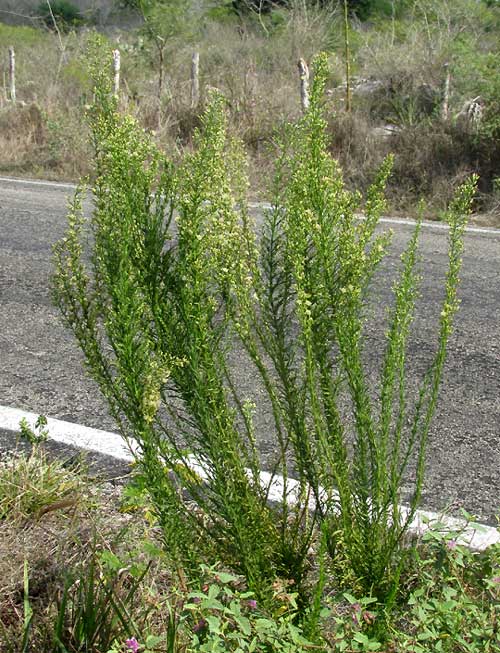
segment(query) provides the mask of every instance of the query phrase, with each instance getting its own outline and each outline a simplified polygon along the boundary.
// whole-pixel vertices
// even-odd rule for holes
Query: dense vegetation
[[[140,477],[124,488],[98,480],[80,464],[64,464],[51,460],[39,443],[30,455],[19,451],[14,458],[0,460],[0,646],[3,653],[193,653],[211,651],[229,652],[346,653],[375,651],[397,653],[494,653],[499,645],[500,553],[497,546],[479,555],[456,542],[456,534],[444,532],[438,523],[411,553],[401,580],[402,598],[395,609],[386,641],[372,633],[386,615],[369,597],[362,597],[352,588],[342,590],[329,566],[320,570],[328,577],[321,602],[312,603],[309,620],[299,621],[297,598],[293,584],[275,583],[272,604],[264,607],[246,587],[244,579],[220,567],[201,567],[197,581],[187,584],[180,570],[171,569],[166,561],[148,499]]]
[[[249,652],[363,651],[481,653],[499,649],[500,546],[479,554],[466,549],[467,535],[435,523],[422,541],[412,528],[424,480],[426,444],[456,310],[464,231],[476,184],[474,177],[460,186],[448,211],[448,263],[431,361],[414,395],[407,386],[405,360],[420,284],[417,250],[421,223],[417,224],[403,254],[388,316],[378,382],[371,384],[364,356],[372,281],[390,245],[391,233],[378,228],[393,157],[385,158],[365,196],[366,221],[356,218],[362,194],[349,191],[329,150],[323,98],[328,75],[328,55],[315,57],[309,106],[302,117],[287,127],[277,147],[274,178],[269,191],[272,202],[259,229],[250,218],[243,144],[230,133],[224,98],[218,91],[211,91],[190,151],[178,163],[159,148],[133,117],[121,111],[104,61],[108,47],[97,40],[90,52],[94,102],[86,112],[91,136],[93,208],[90,217],[83,214],[84,185],[79,187],[69,208],[67,232],[54,248],[53,299],[78,343],[136,464],[133,481],[107,508],[78,465],[52,461],[43,451],[47,422],[41,416],[33,428],[21,422],[21,433],[34,449],[0,464],[0,545],[10,552],[0,556],[0,647],[9,653],[47,651],[58,653]],[[231,362],[234,348],[245,352],[248,371],[261,381],[257,393],[240,386]],[[255,415],[262,409],[269,413],[268,434],[274,441],[272,460],[261,461]],[[401,506],[402,482],[412,485],[408,506]]]
[[[0,101],[0,167],[3,172],[70,179],[86,172],[87,142],[78,117],[81,109],[90,101],[89,80],[82,60],[93,23],[108,34],[109,47],[119,47],[122,57],[121,100],[166,149],[180,152],[189,147],[207,96],[207,87],[218,87],[225,96],[231,113],[231,127],[250,148],[254,195],[259,193],[273,157],[271,144],[283,123],[300,115],[298,60],[302,56],[308,63],[319,49],[330,53],[326,104],[332,151],[342,165],[348,186],[365,189],[379,164],[390,151],[395,153],[394,169],[388,185],[390,210],[411,210],[423,194],[428,203],[430,214],[436,215],[450,198],[449,186],[475,171],[480,177],[476,211],[489,212],[493,224],[498,216],[499,190],[499,55],[500,10],[497,3],[483,0],[351,1],[348,8],[348,46],[346,50],[343,3],[299,0],[265,4],[242,2],[186,2],[178,0],[125,0],[113,6],[103,2],[93,14],[85,2],[53,1],[51,17],[45,3],[33,4],[32,14],[42,15],[37,27],[0,25],[4,88]],[[192,106],[190,86],[191,55],[195,49],[200,53],[200,105]],[[16,49],[17,106],[9,101],[7,45]],[[346,111],[346,56],[350,64],[349,87],[352,98]],[[112,23],[127,20],[132,27],[124,32],[112,28]],[[476,99],[473,109],[467,113],[467,102]],[[449,94],[445,99],[448,74]]]
[[[444,3],[422,3],[389,16],[366,3],[374,24],[359,25],[351,15],[301,3],[236,16],[231,4],[210,15],[198,4],[148,2],[135,7],[143,19],[138,33],[120,34],[123,70],[119,89],[111,74],[110,38],[64,30],[52,11],[53,31],[2,27],[21,58],[19,98],[3,106],[4,139],[24,133],[24,154],[50,155],[54,171],[88,172],[69,206],[67,234],[54,246],[53,300],[77,342],[135,463],[132,483],[106,503],[76,461],[54,462],[44,452],[47,420],[19,427],[32,449],[0,463],[0,649],[13,653],[279,652],[488,653],[500,648],[500,545],[481,553],[467,549],[465,533],[436,522],[421,539],[412,527],[424,484],[427,441],[456,312],[464,235],[478,180],[474,174],[442,195],[454,196],[443,216],[448,224],[448,268],[444,278],[432,358],[415,394],[409,391],[406,374],[409,340],[421,285],[418,263],[419,220],[400,260],[375,383],[370,383],[365,356],[372,283],[392,242],[380,223],[389,178],[403,188],[402,151],[384,156],[403,136],[408,150],[420,137],[453,140],[460,132],[464,143],[494,147],[498,134],[495,92],[485,87],[481,120],[444,115],[442,97],[431,94],[441,85],[443,60],[456,67],[472,33],[454,29],[458,8],[478,11],[496,27],[494,11],[485,4],[462,1],[442,23]],[[251,219],[245,149],[269,179],[263,190],[270,203],[259,228]],[[196,104],[184,77],[194,45],[218,89],[205,89]],[[43,96],[35,98],[23,65],[38,69],[28,54],[40,48],[55,58]],[[259,384],[258,394],[241,387],[230,363],[236,347]],[[255,425],[258,411],[266,411],[273,452],[264,469]],[[311,83],[301,108],[297,76],[288,75],[300,54],[311,62]],[[378,66],[369,93],[358,91],[344,57],[356,72]],[[459,15],[472,21],[488,59],[487,31],[474,12]],[[381,142],[372,132],[375,125],[391,116],[392,137]],[[443,35],[439,57],[430,60],[418,49]],[[461,77],[463,97],[488,75],[473,78]],[[423,65],[436,74],[435,87],[417,77]],[[82,212],[86,190],[94,197],[90,216]],[[347,183],[331,149],[348,163]],[[408,506],[401,506],[403,484],[410,487]],[[424,15],[428,34],[413,31]],[[328,51],[310,58],[322,43]],[[171,8],[167,24],[161,4]],[[243,64],[231,67],[237,52]]]

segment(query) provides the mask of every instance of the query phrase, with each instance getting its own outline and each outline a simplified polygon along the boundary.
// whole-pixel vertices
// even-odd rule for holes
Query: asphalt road
[[[70,333],[63,328],[50,300],[48,282],[51,269],[51,246],[64,232],[68,188],[0,181],[0,405],[15,407],[106,430],[114,430],[114,424],[95,385],[84,373],[81,356]],[[494,525],[500,509],[500,232],[467,233],[460,295],[462,304],[450,345],[438,407],[429,438],[426,485],[423,497],[423,507],[438,510],[450,504],[454,513],[461,506],[484,521]],[[421,239],[422,295],[410,345],[409,390],[414,396],[420,379],[435,352],[437,320],[446,264],[446,231],[433,227],[424,227]],[[390,289],[399,265],[399,256],[411,234],[412,226],[408,224],[384,225],[395,230],[392,249],[374,283],[373,300],[367,332],[366,354],[370,378],[376,388],[383,342],[386,307],[391,298]],[[237,353],[233,361],[241,388],[259,402],[259,392],[245,363]],[[263,413],[258,416],[257,430],[264,461],[273,453],[269,416]],[[0,432],[4,445],[9,436],[7,432]]]

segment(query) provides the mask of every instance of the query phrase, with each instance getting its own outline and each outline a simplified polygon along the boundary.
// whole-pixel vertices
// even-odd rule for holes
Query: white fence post
[[[196,109],[199,103],[199,52],[195,51],[192,56],[191,69],[191,108]]]
[[[120,79],[120,52],[117,48],[112,51],[113,59],[113,71],[114,75],[113,80],[113,93],[117,99],[119,95]]]
[[[450,83],[450,76],[449,65],[447,62],[445,65],[445,72],[446,72],[444,84],[443,96],[443,100],[441,110],[441,117],[443,121],[447,120],[449,116],[449,105]]]
[[[252,127],[255,125],[255,119],[257,100],[257,73],[255,63],[251,61],[245,73],[245,104]]]
[[[307,65],[304,59],[300,57],[298,64],[300,79],[300,85],[301,107],[303,112],[306,112],[309,107],[309,70]]]
[[[12,46],[9,49],[9,81],[10,95],[10,99],[14,104],[16,101],[16,93],[15,70],[15,52]]]
[[[5,69],[3,72],[3,83],[2,90],[3,88],[2,99],[2,106],[4,102],[7,103],[9,99],[7,73]]]

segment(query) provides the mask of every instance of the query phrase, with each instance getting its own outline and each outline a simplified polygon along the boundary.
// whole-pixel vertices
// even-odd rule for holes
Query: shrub
[[[84,19],[78,8],[69,0],[51,0],[50,9],[46,2],[42,2],[38,5],[37,12],[38,16],[42,19],[49,29],[53,29],[60,28],[64,30],[73,28],[83,23]]]
[[[403,271],[396,285],[378,398],[374,398],[363,367],[363,325],[370,282],[389,244],[390,234],[374,232],[384,205],[383,192],[393,159],[387,158],[367,194],[365,221],[354,217],[361,197],[345,190],[340,170],[328,152],[322,99],[327,72],[325,56],[317,59],[309,112],[289,131],[278,158],[272,209],[266,213],[260,238],[256,237],[247,209],[244,158],[239,145],[227,136],[223,97],[211,95],[193,151],[176,169],[129,116],[120,116],[106,76],[95,63],[96,101],[89,115],[95,154],[95,208],[90,222],[92,249],[89,259],[82,245],[88,236],[82,210],[83,188],[78,189],[71,208],[67,235],[55,248],[54,300],[73,332],[125,438],[137,440],[137,454],[163,534],[165,549],[176,564],[196,576],[200,563],[220,561],[244,575],[259,600],[267,601],[273,577],[294,581],[301,608],[309,601],[304,583],[308,562],[307,554],[319,529],[324,550],[344,564],[363,591],[388,602],[396,594],[401,566],[400,544],[418,506],[424,474],[425,451],[455,309],[463,230],[475,183],[463,184],[450,208],[449,266],[435,359],[424,378],[415,408],[408,410],[405,386],[406,343],[413,316],[419,279],[415,270],[419,225],[402,259]],[[259,378],[262,390],[259,400],[270,411],[276,442],[276,465],[269,476],[262,476],[253,418],[255,405],[240,392],[228,360],[236,341],[246,353],[248,364]],[[401,481],[410,461],[417,469],[413,499],[406,513],[399,506]],[[274,507],[267,501],[277,471],[284,477]],[[346,401],[351,415],[344,419],[340,401]],[[297,481],[289,477],[290,454]]]
[[[306,545],[299,539],[299,552],[284,550],[283,536],[266,501],[266,492],[260,488],[256,447],[247,437],[252,419],[240,402],[239,406],[247,428],[241,433],[236,426],[235,410],[229,403],[224,384],[225,344],[222,340],[229,318],[226,302],[237,279],[245,274],[243,261],[238,262],[237,249],[245,237],[230,199],[229,183],[236,168],[229,169],[225,156],[226,136],[221,97],[215,96],[204,118],[204,137],[199,137],[197,150],[185,163],[179,176],[129,117],[120,118],[104,87],[100,87],[91,119],[96,155],[96,178],[94,193],[99,197],[94,226],[96,252],[104,267],[97,273],[94,300],[85,298],[92,285],[77,252],[82,223],[80,212],[81,191],[75,199],[68,239],[57,248],[56,300],[72,326],[114,414],[126,432],[124,417],[130,422],[131,432],[140,443],[140,457],[164,534],[166,549],[178,563],[197,570],[203,549],[215,547],[247,577],[253,589],[260,593],[284,564],[284,556],[305,555]],[[182,433],[210,479],[210,492],[200,484],[200,477],[191,471],[188,457],[179,447]],[[203,513],[189,511],[175,483],[167,475],[170,470],[198,504]],[[100,351],[99,332],[103,326],[118,355],[114,363]],[[167,403],[170,420],[159,423],[156,411],[168,392],[177,394],[181,403]],[[179,210],[177,243],[168,233],[174,209]],[[63,270],[66,254],[78,268],[70,279]],[[121,249],[112,251],[111,245],[120,230]],[[136,276],[126,271],[132,259],[137,263]],[[255,472],[248,478],[245,465]],[[138,221],[148,225],[145,232]],[[155,322],[158,332],[150,331]]]

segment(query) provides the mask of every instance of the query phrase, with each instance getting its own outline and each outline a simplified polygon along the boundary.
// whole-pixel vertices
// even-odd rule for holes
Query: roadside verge
[[[74,456],[80,450],[91,452],[94,463],[101,458],[99,466],[106,470],[111,465],[117,473],[126,473],[129,465],[134,459],[133,453],[119,434],[47,417],[48,442],[55,447],[54,453],[66,457]],[[418,510],[408,532],[414,535],[421,535],[431,528],[441,528],[458,533],[457,539],[473,550],[481,551],[492,545],[500,543],[500,532],[495,528],[480,523],[470,522],[425,510]],[[32,430],[39,415],[14,408],[0,406],[0,453],[14,448],[21,419],[25,419]],[[277,475],[273,481],[269,495],[270,501],[279,501],[282,495],[283,479]],[[203,470],[198,462],[193,458],[192,466],[203,479]],[[261,483],[268,485],[270,478],[268,472],[261,472]],[[293,490],[288,499],[293,502]],[[405,510],[403,505],[402,510],[403,515]]]

